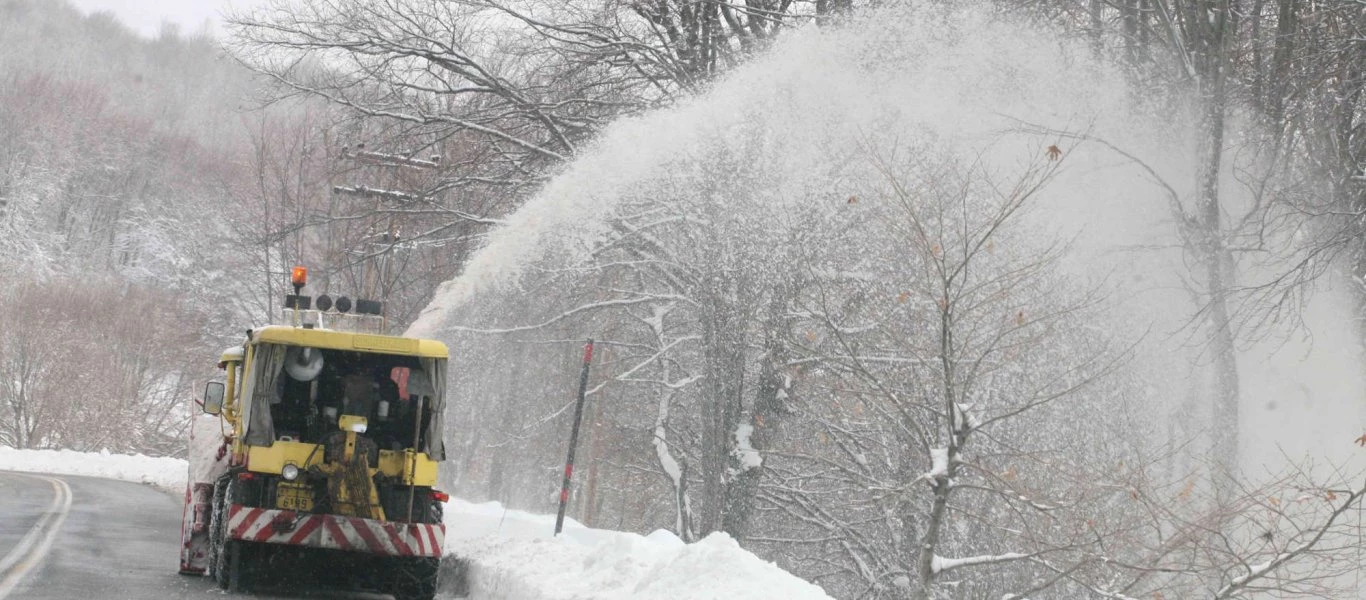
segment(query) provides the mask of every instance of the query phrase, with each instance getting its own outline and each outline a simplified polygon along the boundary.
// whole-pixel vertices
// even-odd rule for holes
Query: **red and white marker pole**
[[[572,475],[574,467],[575,454],[581,423],[586,394],[594,343],[590,337],[586,343],[584,348],[582,368],[568,451],[555,526],[554,534],[558,535],[562,530],[570,489]]]

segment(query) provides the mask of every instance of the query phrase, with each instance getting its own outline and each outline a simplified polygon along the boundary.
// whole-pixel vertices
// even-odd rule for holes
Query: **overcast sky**
[[[259,4],[265,0],[71,0],[73,4],[85,12],[104,11],[112,12],[123,22],[147,37],[155,36],[164,21],[179,25],[183,33],[197,32],[207,24],[215,34],[222,34],[221,13],[230,8],[244,8]]]

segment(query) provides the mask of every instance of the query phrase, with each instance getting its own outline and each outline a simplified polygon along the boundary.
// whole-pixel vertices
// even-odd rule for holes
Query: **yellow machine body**
[[[250,471],[268,474],[281,474],[286,464],[292,464],[304,470],[322,463],[323,452],[320,444],[299,442],[277,441],[271,446],[247,446],[246,463]],[[371,475],[381,474],[388,477],[397,478],[406,485],[413,485],[430,487],[436,485],[438,463],[423,452],[379,450],[379,468],[371,468]]]
[[[439,341],[351,332],[286,326],[268,326],[254,330],[241,350],[235,348],[223,353],[219,363],[226,371],[225,399],[220,416],[230,427],[231,450],[235,464],[243,465],[247,471],[269,475],[281,475],[288,464],[306,472],[313,469],[340,481],[348,465],[325,463],[323,444],[277,439],[269,445],[251,445],[244,441],[243,394],[244,382],[254,375],[251,371],[255,349],[264,343],[305,348],[415,357],[425,359],[448,359],[448,348]],[[339,513],[384,520],[373,483],[377,476],[406,486],[433,487],[437,484],[438,462],[426,453],[409,448],[404,450],[379,449],[377,465],[367,468],[368,493],[345,487],[333,491]],[[305,485],[281,480],[277,486],[276,508],[309,512],[313,507],[313,501]],[[347,433],[347,462],[351,463],[351,452],[356,434],[352,426],[358,420],[364,426],[365,418],[342,414],[338,422],[339,428]],[[359,500],[350,496],[370,496]]]

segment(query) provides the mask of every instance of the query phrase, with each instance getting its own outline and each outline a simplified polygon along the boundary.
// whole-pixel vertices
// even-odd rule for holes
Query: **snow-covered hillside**
[[[740,548],[735,541],[721,532],[687,545],[665,530],[646,535],[588,528],[569,518],[562,536],[552,537],[554,517],[506,509],[495,502],[476,504],[453,498],[446,508],[447,553],[469,560],[470,598],[478,600],[513,599],[587,600],[592,599],[719,599],[738,600],[776,598],[819,600],[830,598],[820,587],[802,580]],[[184,460],[133,455],[42,450],[18,450],[0,446],[0,470],[100,477],[152,485],[178,495],[183,491],[188,467]]]

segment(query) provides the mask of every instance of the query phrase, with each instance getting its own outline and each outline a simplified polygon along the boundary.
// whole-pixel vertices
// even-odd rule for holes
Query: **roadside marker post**
[[[574,467],[575,454],[580,430],[594,345],[593,339],[589,338],[584,347],[582,367],[567,457],[564,472],[554,533],[556,537],[562,530]]]

